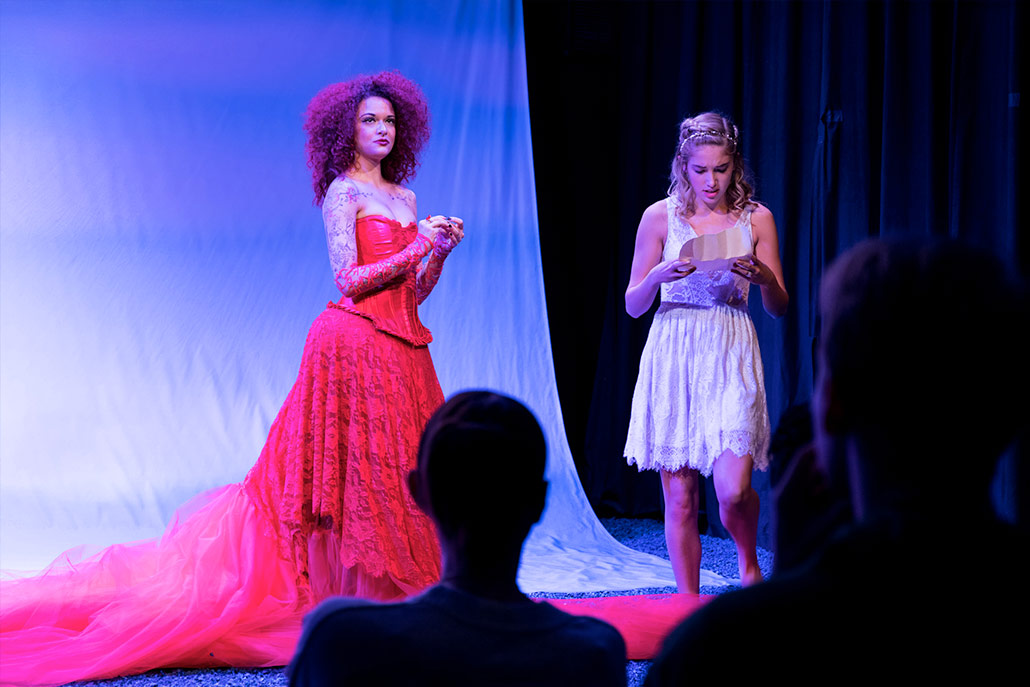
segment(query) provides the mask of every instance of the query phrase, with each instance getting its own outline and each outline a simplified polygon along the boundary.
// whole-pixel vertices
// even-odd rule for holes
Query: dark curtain
[[[633,385],[652,314],[634,320],[625,313],[623,295],[628,281],[636,228],[643,209],[664,196],[679,123],[686,115],[713,109],[729,115],[740,127],[744,152],[756,180],[757,197],[775,213],[791,307],[778,321],[765,315],[756,289],[750,307],[763,353],[772,426],[788,406],[807,402],[813,381],[817,286],[824,267],[840,252],[866,237],[885,235],[956,235],[995,249],[1027,274],[1027,243],[1017,229],[1017,194],[1023,176],[1015,156],[1021,136],[1020,62],[1025,11],[1018,2],[552,2],[525,0],[524,7],[534,160],[550,328],[558,384],[569,441],[585,490],[599,514],[649,514],[661,511],[658,476],[627,467],[622,456]],[[768,477],[756,472],[754,482],[764,502],[759,543],[768,545]],[[708,524],[721,535],[715,507],[706,509]],[[1000,490],[1009,500],[1017,478],[1012,475]],[[710,484],[704,501],[715,506]]]

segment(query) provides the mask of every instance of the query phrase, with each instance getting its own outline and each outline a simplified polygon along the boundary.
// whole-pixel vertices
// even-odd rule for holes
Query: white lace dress
[[[655,315],[642,356],[633,398],[630,422],[624,456],[639,469],[675,471],[688,466],[710,476],[715,459],[728,449],[738,456],[752,455],[756,469],[765,469],[768,464],[769,425],[762,363],[757,336],[746,305],[750,283],[728,270],[703,271],[699,269],[687,277],[661,286],[661,304]],[[662,260],[677,259],[684,243],[699,236],[690,225],[678,217],[674,198],[668,200],[668,230]],[[728,254],[717,257],[730,258],[754,251],[750,211],[745,211],[720,240]]]

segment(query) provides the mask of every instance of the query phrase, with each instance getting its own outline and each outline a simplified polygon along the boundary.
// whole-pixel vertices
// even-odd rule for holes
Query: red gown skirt
[[[298,378],[273,424],[260,458],[241,484],[225,486],[195,497],[178,511],[161,538],[111,547],[81,561],[66,553],[39,575],[0,583],[0,684],[52,684],[138,673],[160,667],[283,666],[292,657],[304,614],[327,595],[342,593],[383,600],[405,597],[437,581],[440,573],[439,550],[431,521],[416,507],[406,488],[406,474],[413,468],[422,427],[444,399],[427,349],[378,330],[367,318],[331,306],[315,320],[307,340]]]

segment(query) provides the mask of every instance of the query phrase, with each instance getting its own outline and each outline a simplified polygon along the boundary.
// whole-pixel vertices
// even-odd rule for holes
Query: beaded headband
[[[721,137],[725,139],[730,143],[736,146],[737,140],[735,135],[730,133],[709,128],[690,128],[680,145],[680,153],[684,144],[695,139],[711,137]]]
[[[690,140],[703,137],[716,136],[725,138],[731,142],[736,143],[736,136],[730,133],[718,130],[707,128],[690,128],[684,140]]]

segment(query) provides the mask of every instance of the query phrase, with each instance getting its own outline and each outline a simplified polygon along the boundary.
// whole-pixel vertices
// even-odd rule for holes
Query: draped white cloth
[[[465,220],[467,239],[452,255],[422,314],[436,339],[430,348],[446,395],[467,388],[493,388],[520,398],[538,414],[548,436],[550,493],[546,515],[528,542],[520,583],[527,592],[613,590],[674,584],[668,562],[629,550],[611,539],[594,517],[576,477],[562,423],[548,335],[536,213],[521,7],[517,1],[251,2],[96,3],[90,2],[0,3],[0,553],[0,568],[39,568],[68,546],[91,548],[158,535],[175,507],[206,488],[240,481],[261,450],[269,425],[294,380],[308,326],[335,293],[319,211],[313,205],[301,123],[306,103],[324,84],[393,67],[421,84],[430,102],[434,132],[414,184],[420,212],[458,215]]]

